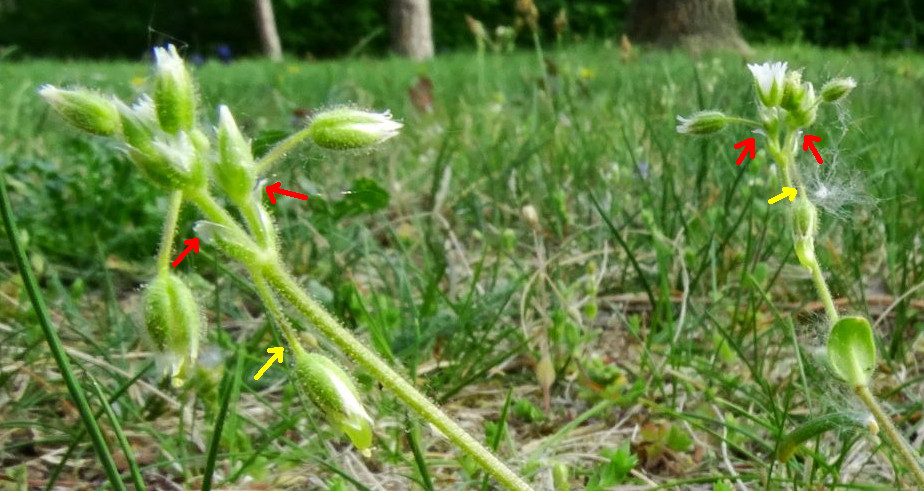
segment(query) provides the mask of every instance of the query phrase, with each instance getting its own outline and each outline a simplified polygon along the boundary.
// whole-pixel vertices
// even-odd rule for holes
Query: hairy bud
[[[299,387],[316,406],[324,413],[328,420],[346,434],[360,451],[367,449],[372,445],[372,421],[361,403],[359,393],[350,377],[336,364],[325,356],[315,353],[308,353],[300,345],[293,345],[295,364],[294,374]]]
[[[174,134],[180,131],[189,131],[194,127],[196,106],[195,97],[195,88],[192,78],[173,44],[169,44],[165,47],[154,47],[154,53],[156,64],[154,83],[154,98],[159,122],[162,129],[167,133]]]
[[[70,124],[84,131],[99,135],[110,136],[119,132],[121,127],[119,114],[114,103],[111,99],[86,89],[63,90],[50,85],[43,85],[38,91],[40,96],[58,113]]]
[[[824,102],[835,102],[844,98],[857,86],[856,80],[849,76],[848,78],[841,78],[830,80],[822,86],[821,93],[821,97]]]
[[[313,117],[307,130],[310,138],[319,146],[330,149],[339,150],[361,149],[370,147],[381,143],[397,135],[403,124],[393,120],[390,112],[378,113],[365,111],[349,108],[339,108],[321,112]]]
[[[709,111],[703,111],[695,113],[688,118],[677,116],[678,124],[675,131],[682,134],[699,135],[705,135],[718,132],[725,128],[727,124],[727,119],[725,115],[718,111],[711,110]]]
[[[219,109],[219,125],[217,130],[218,148],[218,160],[213,169],[215,179],[220,188],[227,194],[231,201],[240,206],[247,202],[250,193],[254,186],[253,159],[249,142],[245,140],[227,106],[221,105]]]
[[[158,351],[170,365],[173,385],[177,387],[183,385],[198,356],[198,348],[202,322],[201,314],[192,292],[186,284],[176,275],[169,273],[157,276],[146,288],[144,294],[144,317],[146,332]]]

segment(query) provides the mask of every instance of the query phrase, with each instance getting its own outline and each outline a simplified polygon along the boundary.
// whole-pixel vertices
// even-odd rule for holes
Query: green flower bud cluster
[[[805,128],[810,126],[816,121],[818,105],[822,102],[835,102],[844,98],[857,86],[853,78],[833,79],[823,86],[820,97],[816,97],[812,82],[803,82],[801,72],[796,70],[789,71],[785,62],[750,64],[748,66],[754,78],[757,95],[760,103],[764,129],[774,135],[778,127],[777,121],[768,121],[768,116],[772,115],[787,123],[790,128]],[[767,112],[767,108],[780,108],[786,112]]]
[[[176,274],[166,273],[157,276],[146,288],[143,295],[144,311],[144,325],[148,336],[164,361],[168,364],[174,386],[181,387],[193,369],[198,356],[199,339],[202,331],[202,315],[191,290]]]

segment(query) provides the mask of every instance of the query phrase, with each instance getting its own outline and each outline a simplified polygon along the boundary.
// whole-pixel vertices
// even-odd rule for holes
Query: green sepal
[[[835,373],[853,387],[867,386],[876,365],[876,348],[872,329],[868,321],[861,317],[843,317],[832,328],[827,343],[828,360]]]

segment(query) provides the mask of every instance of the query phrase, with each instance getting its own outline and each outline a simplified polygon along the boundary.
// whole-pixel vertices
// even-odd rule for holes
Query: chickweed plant
[[[277,230],[272,217],[262,203],[265,185],[260,180],[285,154],[306,140],[333,151],[368,150],[397,135],[402,127],[388,112],[378,113],[347,107],[334,108],[316,114],[305,128],[286,138],[257,160],[228,107],[218,107],[218,125],[213,129],[201,123],[194,80],[173,45],[153,50],[156,58],[151,95],[143,95],[130,106],[112,96],[81,88],[42,87],[38,93],[68,122],[82,131],[116,140],[143,175],[170,195],[157,261],[157,272],[144,291],[145,328],[175,386],[184,386],[197,360],[204,319],[191,289],[171,265],[180,210],[185,203],[195,205],[205,219],[195,224],[196,236],[238,262],[248,272],[263,303],[288,344],[287,356],[294,360],[291,378],[301,392],[325,414],[329,422],[344,432],[358,449],[367,453],[373,444],[373,423],[349,374],[315,346],[304,346],[286,315],[286,307],[292,307],[314,325],[317,331],[446,436],[503,485],[513,490],[529,490],[529,486],[487,449],[481,445],[401,375],[355,337],[301,287],[280,258]]]
[[[803,82],[801,71],[789,70],[785,62],[747,65],[754,77],[757,100],[757,120],[731,116],[716,110],[701,111],[686,118],[678,116],[677,131],[682,134],[705,135],[719,132],[730,124],[741,124],[752,127],[774,160],[783,187],[794,188],[797,194],[778,207],[783,208],[794,243],[795,253],[801,266],[808,270],[825,311],[826,351],[830,372],[847,384],[870,413],[859,417],[846,417],[841,413],[822,416],[793,431],[782,444],[778,456],[782,461],[791,456],[799,445],[826,430],[845,425],[864,427],[873,435],[883,434],[911,473],[919,489],[924,489],[924,469],[915,450],[897,429],[870,389],[871,376],[877,364],[874,334],[869,321],[862,317],[840,316],[815,252],[815,238],[818,231],[818,208],[810,199],[796,159],[805,131],[816,122],[818,110],[823,104],[834,104],[848,96],[857,85],[853,78],[836,78],[825,83],[817,96],[812,82]]]

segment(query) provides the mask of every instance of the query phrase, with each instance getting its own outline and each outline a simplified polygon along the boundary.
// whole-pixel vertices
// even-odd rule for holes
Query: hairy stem
[[[775,142],[770,142],[770,153],[779,166],[784,186],[793,187],[804,193],[804,186],[795,164],[794,147],[795,138],[797,134],[795,130],[789,130],[781,147]],[[839,319],[835,303],[817,259],[813,242],[811,258],[810,270],[815,288],[825,309],[829,321],[828,328],[832,327]],[[793,227],[792,206],[789,210],[791,227]],[[796,199],[809,199],[803,196]]]
[[[379,357],[359,341],[319,304],[303,291],[294,279],[285,270],[282,265],[277,263],[266,268],[265,274],[268,281],[281,295],[315,325],[317,329],[386,387],[392,391],[417,413],[436,427],[453,443],[468,454],[501,483],[511,490],[525,491],[532,489],[492,453],[479,443],[406,380],[392,369]]]
[[[508,489],[519,491],[531,491],[530,487],[492,453],[470,435],[372,351],[368,349],[319,304],[303,291],[294,279],[277,259],[269,264],[243,264],[254,279],[261,297],[276,300],[270,292],[261,292],[261,283],[268,282],[283,298],[297,309],[316,326],[318,330],[358,364],[399,397],[418,414],[436,427],[451,441],[471,457]],[[190,194],[189,199],[196,204],[207,218],[223,226],[241,228],[229,213],[205,192]],[[277,304],[273,301],[267,304],[272,314]],[[288,339],[291,344],[298,339]]]
[[[859,398],[867,407],[875,419],[888,440],[911,471],[918,485],[918,489],[924,489],[924,469],[914,450],[893,424],[890,418],[876,400],[868,386],[857,386],[855,391]]]
[[[255,172],[257,176],[261,176],[265,174],[268,169],[309,136],[309,128],[306,127],[281,141],[255,163]]]
[[[175,237],[179,215],[183,200],[183,192],[178,190],[171,193],[166,217],[163,226],[163,230],[158,255],[157,264],[158,274],[163,275],[168,274],[172,252],[173,244]]]
[[[284,313],[282,308],[265,279],[258,274],[253,277],[257,292],[261,299],[268,309],[276,324],[278,326],[287,342],[292,346],[300,344],[295,332]]]

